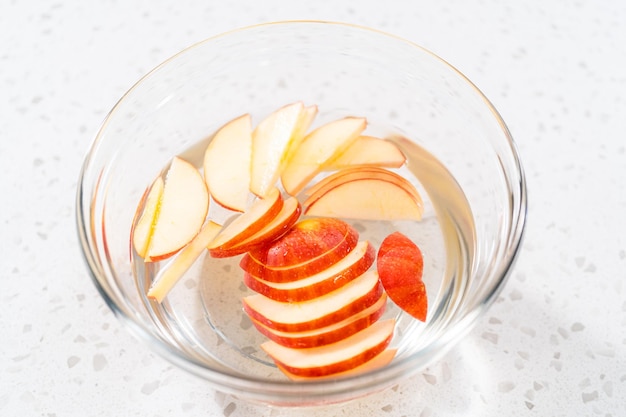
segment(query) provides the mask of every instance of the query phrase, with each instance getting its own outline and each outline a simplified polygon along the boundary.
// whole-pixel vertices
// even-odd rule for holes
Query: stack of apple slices
[[[287,376],[298,378],[323,377],[346,372],[365,364],[384,352],[393,335],[394,320],[377,323],[385,310],[387,298],[377,272],[370,269],[376,258],[376,249],[367,241],[359,241],[358,232],[346,222],[331,218],[311,218],[299,222],[280,238],[267,245],[247,253],[239,263],[244,271],[244,283],[258,294],[243,298],[244,309],[257,329],[271,340],[260,346]],[[385,358],[392,359],[393,355],[385,354]]]

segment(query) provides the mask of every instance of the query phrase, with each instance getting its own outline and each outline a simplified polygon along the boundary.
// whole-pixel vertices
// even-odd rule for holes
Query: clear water
[[[397,357],[417,352],[434,338],[441,336],[442,330],[459,303],[466,287],[475,249],[475,231],[473,218],[467,199],[452,175],[441,162],[423,148],[400,137],[389,137],[402,149],[407,157],[407,165],[396,171],[413,183],[423,197],[425,209],[421,222],[409,221],[356,221],[345,219],[359,231],[361,240],[368,240],[377,247],[386,236],[395,231],[401,231],[419,245],[424,255],[424,279],[429,299],[429,312],[426,324],[409,317],[389,300],[384,318],[396,317],[397,324],[391,346],[398,348]],[[162,304],[155,303],[144,295],[161,268],[168,263],[144,264],[142,260],[134,256],[132,261],[138,290],[148,311],[164,338],[198,361],[232,372],[266,378],[285,379],[258,345],[268,340],[256,330],[242,309],[241,298],[252,293],[242,282],[243,271],[238,266],[241,256],[223,259],[211,258],[207,252],[200,258],[171,292]],[[180,155],[200,168],[209,138]],[[393,131],[381,125],[373,127],[369,125],[367,133],[388,137],[385,132]],[[210,215],[216,218],[224,218],[226,212],[212,201]]]

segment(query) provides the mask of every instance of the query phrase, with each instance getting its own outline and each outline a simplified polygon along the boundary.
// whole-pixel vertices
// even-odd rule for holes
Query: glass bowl
[[[216,389],[252,401],[289,406],[317,405],[341,402],[382,390],[416,373],[440,357],[473,326],[503,287],[520,247],[526,217],[526,194],[524,174],[512,138],[497,111],[473,84],[445,61],[413,43],[368,28],[328,22],[297,21],[259,25],[220,35],[197,44],[172,57],[145,76],[124,95],[107,116],[85,160],[78,187],[77,202],[78,231],[85,259],[96,285],[108,305],[131,332],[166,359],[209,382]],[[201,167],[203,151],[215,130],[238,115],[249,112],[256,121],[278,108],[295,101],[319,105],[318,122],[349,115],[366,117],[374,134],[392,138],[408,157],[407,165],[399,171],[413,181],[426,199],[422,222],[396,222],[388,225],[419,241],[425,256],[424,278],[429,296],[428,320],[424,323],[412,319],[391,303],[384,315],[398,319],[392,346],[398,349],[395,359],[385,367],[352,377],[291,383],[279,372],[257,346],[264,340],[245,317],[238,299],[248,291],[237,276],[237,260],[199,259],[161,305],[145,297],[146,289],[158,266],[138,266],[132,259],[129,235],[138,202],[157,173],[177,154]],[[377,245],[385,232],[378,223],[359,222],[356,226],[363,235]]]

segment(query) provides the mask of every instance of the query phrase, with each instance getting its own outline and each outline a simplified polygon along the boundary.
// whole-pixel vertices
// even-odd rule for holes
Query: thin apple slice
[[[289,302],[300,302],[310,300],[322,296],[343,286],[364,273],[374,262],[376,255],[375,247],[366,241],[362,241],[346,256],[333,265],[316,274],[285,283],[275,283],[263,280],[248,273],[244,273],[244,284],[254,291],[276,301]]]
[[[279,190],[275,187],[263,198],[257,198],[248,210],[241,214],[225,227],[222,231],[210,244],[207,249],[227,249],[242,242],[263,228],[275,218],[280,212],[284,203],[283,199]]]
[[[340,155],[334,160],[322,168],[325,170],[335,170],[357,166],[370,166],[396,168],[400,167],[406,162],[406,157],[394,143],[380,138],[369,136],[360,136]]]
[[[276,365],[291,381],[313,381],[327,379],[334,379],[345,378],[373,371],[389,364],[393,359],[397,353],[397,349],[393,349],[387,348],[372,359],[354,368],[341,372],[324,376],[310,377],[292,374],[280,365]]]
[[[391,319],[378,322],[351,336],[335,343],[312,348],[296,349],[286,347],[271,341],[263,343],[261,347],[275,362],[279,366],[291,374],[308,377],[315,377],[326,376],[350,370],[371,360],[385,350],[392,338],[396,321]]]
[[[318,107],[314,105],[303,108],[293,133],[291,142],[287,151],[284,156],[281,168],[281,172],[285,169],[286,165],[300,145],[303,140],[306,136],[309,129],[318,113]]]
[[[249,189],[258,196],[263,197],[275,186],[280,174],[280,170],[284,163],[285,157],[294,138],[294,132],[297,128],[304,107],[302,102],[296,102],[279,109],[258,124],[252,134],[252,156],[250,168],[250,180]]]
[[[219,224],[209,221],[192,240],[189,244],[185,246],[167,266],[161,270],[149,289],[147,294],[149,298],[155,299],[160,304],[169,292],[206,249],[206,247],[215,237],[222,228]]]
[[[305,137],[288,162],[281,176],[282,185],[290,195],[296,196],[314,176],[319,173],[323,166],[339,156],[363,131],[366,127],[367,123],[364,118],[347,117],[326,124],[316,129]]]
[[[358,332],[373,324],[383,315],[386,308],[387,296],[384,292],[377,302],[367,308],[337,323],[316,330],[299,332],[285,332],[275,330],[257,321],[252,321],[257,330],[271,340],[283,346],[294,348],[309,348],[337,342]]]
[[[157,215],[155,221],[152,235],[145,258],[146,262],[163,260],[177,252],[194,238],[201,228],[205,220],[209,206],[209,194],[204,180],[199,172],[194,166],[180,158],[174,157],[167,173]]]
[[[428,306],[427,295],[425,285],[422,280],[423,268],[423,257],[419,247],[408,238],[399,232],[395,232],[383,240],[380,247],[377,262],[377,268],[381,282],[391,300],[403,310],[420,321],[426,321]]]
[[[251,295],[243,298],[243,309],[251,318],[275,330],[290,332],[313,330],[339,322],[367,308],[378,300],[382,292],[382,286],[375,271],[368,271],[337,290],[312,300],[301,302],[282,303],[268,298],[260,294]]]
[[[313,216],[322,216],[369,220],[420,220],[423,212],[423,205],[419,202],[402,187],[393,182],[377,179],[367,178],[343,183],[320,195],[312,195],[305,203],[305,214]]]
[[[277,239],[288,231],[297,221],[301,213],[301,206],[297,199],[290,197],[284,201],[281,210],[270,222],[265,225],[258,231],[244,240],[234,245],[227,248],[223,248],[217,247],[208,249],[212,257],[220,258],[236,256],[254,249],[258,246],[268,244]]]
[[[164,183],[162,177],[158,176],[154,181],[142,200],[139,207],[143,207],[141,214],[132,229],[132,238],[133,245],[139,257],[145,258],[153,231],[156,217],[164,188]]]
[[[229,122],[217,131],[206,149],[204,156],[204,175],[210,194],[217,203],[228,209],[241,212],[245,211],[250,193],[249,189],[250,179],[251,150],[252,140],[252,128],[250,115],[246,114]]]

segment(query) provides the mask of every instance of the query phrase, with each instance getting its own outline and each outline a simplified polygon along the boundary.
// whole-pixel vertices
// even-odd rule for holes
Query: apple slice
[[[382,286],[375,271],[368,271],[337,290],[309,301],[285,303],[276,301],[259,294],[243,297],[243,308],[250,318],[276,330],[288,332],[297,332],[318,329],[341,321],[369,307],[379,299],[382,293]]]
[[[163,260],[177,252],[194,238],[201,228],[205,220],[209,206],[209,194],[204,180],[199,172],[194,166],[180,158],[174,157],[166,176],[164,187],[154,223],[153,231],[146,254],[146,262]]]
[[[284,203],[283,199],[279,190],[274,187],[265,198],[257,198],[250,208],[227,225],[217,237],[208,245],[208,249],[227,249],[237,244],[242,242],[260,230],[273,220],[280,212]]]
[[[149,289],[147,294],[149,298],[154,299],[160,303],[179,280],[183,277],[186,272],[206,249],[206,247],[215,237],[222,228],[219,224],[209,221],[192,240],[189,244],[185,246],[167,266],[161,270]]]
[[[271,341],[261,344],[261,348],[273,359],[276,364],[291,374],[308,377],[315,377],[326,376],[350,370],[371,360],[385,350],[392,338],[396,321],[391,319],[378,322],[353,335],[338,342],[313,348],[295,349],[286,347]]]
[[[159,176],[154,181],[140,203],[139,207],[143,207],[141,214],[136,222],[133,222],[134,226],[131,232],[133,245],[137,253],[141,258],[145,258],[153,231],[156,217],[164,186],[163,178]]]
[[[424,206],[402,187],[396,183],[381,179],[371,178],[366,178],[340,184],[320,195],[316,194],[309,197],[305,202],[305,214],[313,216],[323,216],[370,220],[421,220]]]
[[[249,194],[252,134],[251,117],[247,113],[229,122],[217,131],[206,149],[204,156],[204,176],[210,193],[215,201],[227,209],[242,212],[247,208]]]
[[[377,268],[380,280],[390,299],[404,311],[422,322],[426,320],[428,306],[426,289],[422,280],[423,266],[423,258],[419,247],[408,238],[399,232],[395,232],[383,240],[380,247],[377,262]]]
[[[285,157],[294,138],[294,133],[297,129],[304,106],[302,102],[296,102],[279,109],[258,124],[252,134],[252,149],[250,171],[250,180],[249,189],[258,196],[263,197],[274,187],[280,175],[280,170],[284,163]]]
[[[296,196],[306,185],[323,167],[341,154],[363,131],[366,127],[367,123],[364,118],[347,117],[326,124],[316,129],[305,137],[288,162],[282,174],[281,179],[284,189],[291,195]]]
[[[354,368],[341,372],[324,376],[310,377],[296,375],[289,372],[280,365],[276,365],[287,377],[293,381],[313,381],[333,378],[334,379],[350,377],[372,371],[387,365],[391,362],[397,353],[397,349],[391,349],[387,348],[382,352],[372,359]]]
[[[356,314],[332,325],[310,331],[296,332],[284,332],[273,329],[257,321],[252,321],[258,331],[280,345],[293,348],[309,348],[333,343],[350,336],[362,330],[376,322],[384,313],[386,308],[387,296],[384,292],[376,303]]]
[[[405,163],[406,159],[404,155],[395,144],[389,141],[375,137],[369,136],[360,136],[340,155],[334,160],[322,168],[325,170],[334,170],[357,166],[371,166],[382,167],[399,168]]]
[[[293,136],[288,149],[284,156],[282,163],[281,172],[284,170],[287,163],[291,158],[303,140],[306,136],[308,130],[312,124],[318,112],[318,108],[315,104],[304,108],[301,113],[293,133]]]
[[[276,301],[289,302],[298,302],[310,300],[324,295],[341,287],[364,273],[374,262],[376,255],[375,248],[367,240],[358,244],[353,251],[335,264],[316,274],[289,282],[281,283],[274,283],[260,279],[248,273],[244,273],[244,284],[252,290]]]
[[[216,258],[220,258],[236,256],[254,249],[258,246],[268,244],[277,239],[288,231],[297,221],[301,213],[301,206],[297,199],[291,197],[284,201],[280,211],[270,222],[265,225],[258,231],[244,240],[227,248],[223,248],[217,247],[208,249],[211,255]]]

